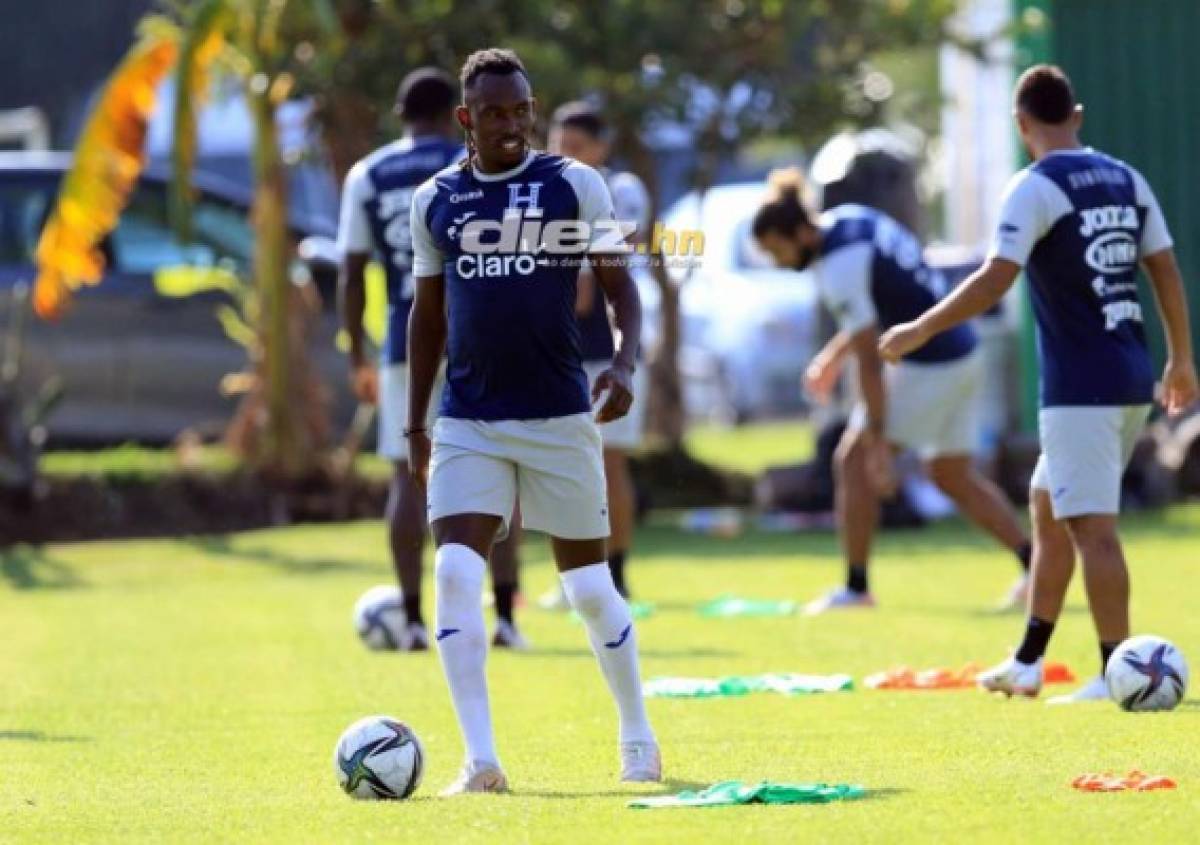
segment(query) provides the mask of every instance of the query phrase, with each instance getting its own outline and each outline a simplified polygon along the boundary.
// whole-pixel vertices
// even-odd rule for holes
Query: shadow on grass
[[[865,802],[891,799],[912,792],[910,788],[896,787],[890,787],[870,788],[869,786],[863,796],[849,803]]]
[[[641,658],[682,659],[695,659],[719,657],[723,658],[739,656],[741,652],[723,649],[702,648],[684,649],[647,649],[639,648],[638,653]],[[595,659],[593,652],[586,648],[545,648],[539,647],[528,652],[513,652],[519,656],[528,658],[545,657],[573,657]]]
[[[0,578],[16,590],[33,590],[48,589],[52,590],[75,589],[87,587],[87,582],[78,576],[66,562],[47,554],[42,548],[19,546],[0,553]]]
[[[92,737],[48,734],[39,730],[0,730],[0,742],[7,741],[54,743],[80,743],[93,741]]]
[[[633,787],[616,790],[574,791],[528,791],[517,789],[513,793],[515,797],[527,797],[553,799],[612,798],[636,798],[672,794],[686,790],[698,791],[707,788],[712,783],[672,779],[667,779],[658,785],[657,789],[651,790],[647,788],[638,789]]]
[[[319,575],[329,573],[374,572],[376,567],[363,563],[328,557],[294,555],[270,547],[235,544],[226,536],[207,536],[187,539],[183,542],[202,553],[214,557],[223,557],[272,567],[286,574],[297,575]]]

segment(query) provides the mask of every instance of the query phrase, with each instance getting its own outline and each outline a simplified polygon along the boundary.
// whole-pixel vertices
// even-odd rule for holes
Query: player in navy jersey
[[[968,325],[941,332],[924,348],[885,370],[876,350],[879,332],[918,315],[944,295],[945,280],[925,264],[920,243],[909,231],[883,213],[860,205],[839,205],[812,222],[803,203],[801,174],[793,169],[772,173],[773,194],[758,210],[752,224],[755,239],[781,266],[802,270],[812,266],[822,298],[838,321],[839,333],[808,369],[811,382],[826,382],[842,354],[855,355],[861,398],[835,454],[836,507],[847,568],[847,584],[809,603],[805,611],[811,614],[833,609],[875,606],[866,575],[878,511],[878,497],[894,489],[893,454],[898,447],[919,452],[930,477],[964,514],[1015,554],[1026,571],[1031,548],[1012,510],[997,487],[973,468],[972,455],[976,443],[975,406],[983,371],[975,333]]]
[[[379,406],[378,452],[394,464],[386,512],[392,560],[402,590],[406,622],[396,647],[404,651],[428,650],[428,639],[421,610],[422,556],[426,532],[424,492],[413,482],[407,466],[407,448],[402,435],[407,416],[406,333],[413,298],[412,249],[409,221],[412,194],[420,183],[464,155],[454,111],[458,98],[454,78],[438,68],[426,67],[411,72],[401,81],[397,96],[397,112],[405,124],[405,135],[359,161],[348,173],[343,191],[338,244],[343,258],[341,285],[343,319],[350,342],[351,382],[358,400]],[[498,620],[493,643],[499,646],[525,646],[513,619],[513,599],[517,590],[516,543],[499,544],[492,559],[495,597]],[[367,358],[364,335],[365,269],[373,253],[379,257],[386,275],[387,323],[379,369]]]
[[[471,54],[461,72],[463,103],[455,113],[469,140],[470,157],[424,182],[413,197],[411,216],[417,282],[408,338],[410,371],[408,435],[410,471],[427,486],[429,517],[437,547],[437,644],[467,751],[461,776],[443,794],[507,790],[493,738],[485,671],[486,641],[479,599],[486,559],[497,536],[505,532],[518,496],[525,525],[549,534],[565,593],[582,620],[618,710],[621,777],[628,781],[660,781],[661,759],[642,696],[635,631],[629,608],[614,586],[605,549],[609,528],[600,438],[596,426],[628,412],[641,320],[637,291],[615,241],[612,202],[601,175],[584,164],[529,149],[536,105],[525,68],[510,50],[488,49]],[[585,252],[613,308],[621,339],[608,370],[598,377],[589,397],[574,312],[579,264]],[[427,413],[443,350],[448,354],[438,423],[428,432]],[[592,402],[604,397],[593,422]]]
[[[1024,266],[1036,317],[1040,376],[1039,426],[1041,455],[1031,481],[1031,512],[1035,530],[1033,580],[1025,635],[1015,655],[977,678],[982,688],[1035,697],[1041,690],[1043,658],[1073,573],[1076,553],[1081,558],[1089,603],[1099,640],[1101,675],[1073,693],[1050,703],[1107,699],[1102,672],[1116,646],[1129,635],[1129,577],[1117,531],[1121,477],[1154,400],[1155,378],[1145,339],[1137,281],[1139,263],[1147,272],[1166,331],[1168,357],[1163,377],[1162,401],[1170,413],[1182,412],[1198,395],[1184,289],[1162,212],[1146,180],[1129,165],[1081,144],[1082,109],[1065,74],[1057,67],[1042,65],[1026,70],[1015,87],[1015,119],[1033,164],[1015,176],[1007,188],[994,241],[986,264],[949,297],[914,321],[894,327],[880,342],[881,353],[890,360],[922,348],[928,339],[988,309],[1009,289]]]
[[[611,152],[611,130],[600,111],[586,102],[571,102],[557,108],[551,122],[548,139],[548,151],[570,157],[597,169],[605,179],[612,197],[616,219],[636,225],[636,230],[629,236],[629,243],[644,243],[649,225],[649,194],[640,179],[632,173],[612,170],[605,166]],[[640,368],[635,375],[634,402],[627,414],[600,427],[604,448],[604,464],[612,532],[608,543],[609,564],[618,592],[629,598],[625,569],[632,542],[636,507],[634,486],[629,468],[629,451],[641,446],[645,416],[645,372]],[[576,307],[584,366],[591,384],[611,363],[615,347],[606,300],[589,268],[584,267],[579,276]],[[543,597],[541,604],[548,609],[566,609],[566,597],[559,588]]]

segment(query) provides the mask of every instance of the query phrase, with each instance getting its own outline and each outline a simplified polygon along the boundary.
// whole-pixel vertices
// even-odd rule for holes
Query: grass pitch
[[[356,596],[388,577],[381,527],[367,523],[274,530],[218,539],[106,543],[13,550],[0,557],[0,690],[0,842],[367,842],[964,841],[1190,841],[1200,817],[1200,704],[1194,697],[1172,714],[1129,715],[1108,704],[1063,708],[994,699],[973,690],[935,693],[855,692],[789,699],[766,694],[726,700],[651,700],[671,791],[733,778],[862,783],[871,793],[864,801],[826,806],[637,811],[624,807],[634,789],[617,784],[613,711],[580,627],[561,616],[526,609],[522,622],[537,651],[491,655],[489,670],[499,748],[516,794],[439,800],[431,796],[455,774],[462,749],[436,655],[369,654],[357,642],[348,617]],[[840,578],[835,538],[752,534],[731,540],[686,536],[663,526],[642,530],[630,575],[639,597],[659,607],[639,628],[645,674],[709,676],[777,671],[867,673],[895,664],[950,665],[999,659],[1019,635],[1020,619],[988,612],[1015,576],[1015,565],[976,534],[954,525],[883,538],[874,575],[879,611],[811,619],[704,620],[694,605],[728,591],[756,597],[806,598]],[[1173,638],[1200,671],[1200,620],[1195,611],[1200,506],[1127,521],[1125,536],[1133,570],[1135,629]],[[417,798],[400,804],[356,803],[338,791],[331,767],[332,744],[351,720],[378,711],[409,721],[425,742],[429,765]],[[1049,654],[1089,677],[1098,662],[1091,625],[1077,584]],[[1067,785],[1080,772],[1136,768],[1177,778],[1179,790],[1146,794],[1080,794]],[[554,580],[545,543],[535,537],[526,544],[525,593],[534,597]]]

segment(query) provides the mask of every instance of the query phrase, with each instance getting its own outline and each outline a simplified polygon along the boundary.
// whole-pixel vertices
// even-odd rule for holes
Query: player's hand
[[[812,399],[819,404],[824,405],[828,403],[842,370],[842,358],[818,354],[809,365],[804,373],[803,384],[805,390]]]
[[[1200,393],[1195,366],[1191,360],[1176,361],[1168,360],[1163,377],[1162,403],[1170,415],[1175,416],[1185,411],[1200,398]]]
[[[894,456],[891,446],[884,437],[868,434],[866,442],[866,468],[868,480],[877,495],[887,498],[892,496],[896,492],[897,484]]]
[[[929,340],[929,336],[919,320],[895,325],[880,337],[878,348],[880,356],[886,361],[896,363],[904,356],[920,348]]]
[[[360,403],[375,405],[378,401],[378,372],[374,366],[366,363],[352,364],[351,373],[351,385],[353,393]]]
[[[427,432],[423,430],[413,430],[407,435],[408,451],[408,464],[409,472],[415,483],[423,489],[427,486],[429,466],[431,455],[431,442]]]
[[[593,385],[591,400],[594,405],[607,389],[608,396],[594,418],[596,422],[602,424],[621,418],[627,414],[633,402],[632,381],[632,368],[626,364],[614,363],[614,365],[600,374]]]

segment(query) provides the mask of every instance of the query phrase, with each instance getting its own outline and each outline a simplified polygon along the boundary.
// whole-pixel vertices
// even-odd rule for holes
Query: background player
[[[631,243],[644,242],[649,225],[649,196],[645,186],[635,174],[605,168],[611,152],[611,130],[600,111],[585,101],[566,103],[555,111],[548,135],[548,152],[573,158],[598,170],[605,179],[612,197],[616,219],[636,223],[637,231],[627,240]],[[636,510],[636,495],[629,467],[629,452],[641,445],[645,421],[646,383],[644,372],[639,368],[634,378],[634,401],[627,415],[599,426],[604,448],[604,463],[612,534],[608,543],[609,564],[617,590],[626,598],[630,596],[625,570],[632,543]],[[607,302],[587,265],[580,272],[576,305],[584,369],[591,385],[611,364],[615,347]],[[566,609],[566,599],[561,590],[554,590],[541,600],[544,607]]]
[[[428,478],[429,515],[437,548],[437,644],[467,750],[463,772],[445,793],[504,791],[508,786],[494,745],[485,670],[486,645],[479,599],[486,556],[511,517],[518,494],[525,525],[549,533],[566,596],[581,618],[618,709],[623,781],[661,780],[660,753],[642,699],[635,631],[628,606],[613,585],[605,548],[609,531],[600,438],[593,421],[574,314],[580,252],[568,257],[543,248],[554,223],[596,225],[613,219],[611,200],[600,174],[583,164],[529,149],[536,106],[524,67],[512,51],[490,49],[470,55],[461,73],[464,104],[455,113],[469,137],[469,161],[446,169],[419,187],[411,205],[417,285],[409,332],[410,383],[408,428],[410,467],[416,479]],[[631,385],[641,321],[637,290],[623,263],[591,253],[596,279],[612,302],[621,339],[611,367],[597,379],[591,398],[607,394],[595,420],[603,423],[623,415],[632,403]],[[444,348],[448,350],[446,384],[431,446],[426,413]],[[521,241],[506,245],[494,239],[506,221],[517,226]]]
[[[881,353],[892,360],[921,348],[929,339],[988,309],[1010,288],[1022,267],[1026,268],[1038,331],[1041,454],[1031,482],[1031,509],[1035,532],[1034,577],[1025,637],[1014,656],[978,677],[982,687],[1011,694],[1036,695],[1042,686],[1042,660],[1072,577],[1076,551],[1082,559],[1086,591],[1100,643],[1101,675],[1111,653],[1129,634],[1129,577],[1116,527],[1122,473],[1152,405],[1155,378],[1145,339],[1137,282],[1138,262],[1147,270],[1166,331],[1168,358],[1163,377],[1163,402],[1171,413],[1179,413],[1198,398],[1184,290],[1163,215],[1147,181],[1129,165],[1080,144],[1081,111],[1067,76],[1057,67],[1042,65],[1026,70],[1015,87],[1015,115],[1021,138],[1034,163],[1014,177],[1007,190],[988,262],[950,296],[912,322],[895,326],[880,342]],[[1108,698],[1102,676],[1052,703]]]
[[[420,183],[463,155],[459,129],[453,115],[459,96],[454,78],[440,69],[425,66],[408,74],[399,85],[396,108],[405,125],[404,135],[358,162],[349,172],[343,189],[338,247],[343,259],[340,283],[343,318],[350,344],[351,382],[358,400],[379,405],[378,452],[394,463],[386,511],[392,560],[403,595],[406,625],[398,644],[399,650],[427,650],[428,638],[421,611],[422,557],[426,533],[424,493],[413,482],[407,466],[407,448],[401,433],[407,417],[406,333],[413,298],[412,247],[408,221],[412,194]],[[498,621],[493,643],[500,646],[525,647],[524,641],[514,624],[513,606],[517,588],[516,539],[498,546],[493,557],[493,578]],[[387,324],[379,368],[367,358],[363,319],[366,300],[365,269],[373,253],[379,256],[387,278]]]
[[[860,205],[837,206],[812,223],[802,200],[802,177],[797,169],[772,173],[773,194],[759,209],[752,223],[754,237],[779,265],[802,270],[812,265],[823,299],[838,321],[840,333],[815,359],[816,368],[835,366],[844,347],[856,356],[861,397],[834,457],[837,479],[836,504],[848,573],[846,585],[808,604],[808,614],[839,608],[875,606],[868,584],[867,567],[878,514],[878,496],[894,488],[893,447],[904,447],[920,452],[930,477],[967,517],[1013,552],[1027,570],[1031,547],[1000,489],[973,469],[972,454],[976,439],[975,402],[982,375],[982,361],[973,329],[964,325],[939,334],[921,351],[884,370],[876,348],[880,329],[913,317],[938,300],[945,283],[925,265],[920,244],[914,235],[883,213]],[[823,374],[809,372],[810,380],[823,381]]]

